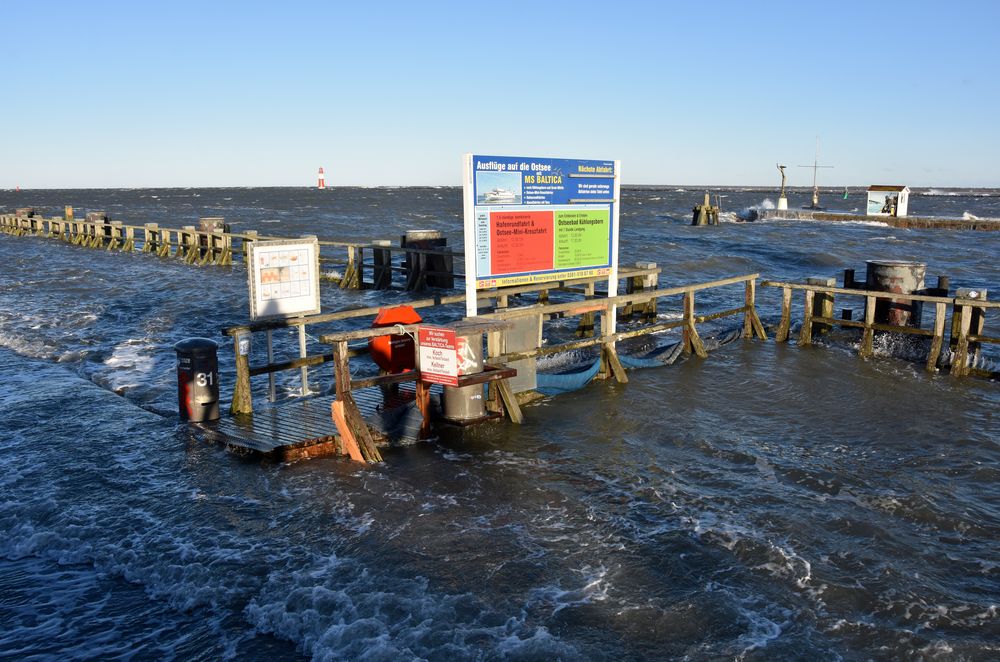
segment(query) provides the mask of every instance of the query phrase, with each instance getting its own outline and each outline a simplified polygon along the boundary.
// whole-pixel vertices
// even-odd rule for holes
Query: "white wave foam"
[[[551,616],[566,608],[590,604],[596,601],[604,601],[608,599],[608,592],[609,586],[606,579],[608,572],[606,567],[602,566],[595,567],[586,566],[575,571],[582,577],[583,583],[579,588],[565,589],[557,585],[551,585],[533,589],[530,594],[530,599],[532,603],[544,605],[552,608]]]

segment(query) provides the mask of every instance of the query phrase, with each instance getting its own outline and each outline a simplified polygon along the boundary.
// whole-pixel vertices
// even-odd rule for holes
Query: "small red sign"
[[[420,326],[418,333],[419,357],[419,367],[421,380],[427,383],[433,383],[454,386],[458,386],[458,348],[455,330],[442,327],[426,326]]]

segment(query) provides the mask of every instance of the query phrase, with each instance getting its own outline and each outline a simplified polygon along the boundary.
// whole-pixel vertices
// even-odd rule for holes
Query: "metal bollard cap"
[[[210,356],[216,354],[219,346],[217,342],[208,338],[198,337],[194,337],[177,342],[174,346],[174,350],[181,354],[196,356]]]

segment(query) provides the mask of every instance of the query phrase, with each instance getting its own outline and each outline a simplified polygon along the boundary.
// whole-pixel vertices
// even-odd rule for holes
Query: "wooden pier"
[[[839,222],[876,222],[899,228],[923,228],[957,230],[992,231],[1000,231],[1000,218],[982,218],[968,219],[908,216],[903,217],[883,216],[871,216],[841,212],[806,210],[781,210],[772,209],[759,211],[759,220],[793,220]]]
[[[148,253],[159,257],[180,260],[186,264],[226,266],[245,261],[249,246],[252,242],[290,239],[282,236],[261,235],[257,231],[231,232],[222,218],[201,218],[199,224],[173,228],[154,223],[134,225],[111,219],[103,212],[89,212],[82,221],[71,217],[43,217],[30,208],[22,208],[11,214],[0,215],[0,231],[13,236],[33,236],[57,239],[76,246],[111,251]],[[385,239],[366,243],[319,238],[321,266],[340,268],[340,276],[322,276],[338,283],[342,289],[401,289],[421,292],[429,287],[451,288],[454,278],[463,278],[461,272],[455,273],[456,262],[464,265],[463,251],[450,249],[442,239],[408,241],[404,234],[397,246]]]
[[[432,437],[436,426],[446,424],[437,412],[429,389],[420,381],[419,371],[352,378],[352,361],[368,362],[368,338],[414,332],[418,326],[367,328],[380,308],[367,308],[229,327],[223,332],[233,338],[237,372],[229,419],[244,421],[240,429],[228,422],[219,426],[220,440],[232,447],[263,454],[347,454],[359,461],[378,462],[384,445]],[[630,284],[631,293],[610,297],[594,294],[597,277],[481,291],[478,302],[489,309],[467,320],[487,336],[484,372],[460,377],[459,387],[487,384],[487,418],[506,417],[515,424],[524,420],[522,405],[543,396],[517,379],[520,369],[533,377],[535,358],[587,348],[599,350],[600,366],[597,378],[629,382],[617,348],[617,342],[679,328],[685,353],[702,358],[708,356],[697,325],[729,317],[740,317],[743,337],[766,339],[766,333],[755,309],[757,273],[669,288],[656,288],[657,266],[648,264],[619,271]],[[283,434],[291,434],[291,441],[276,438],[272,446],[258,442],[260,436],[266,437],[275,415],[266,410],[263,427],[249,422],[256,418],[251,395],[251,377],[332,363],[336,396],[312,408],[330,405],[329,422],[321,430],[297,425],[294,413],[284,417]],[[318,332],[331,351],[254,365],[238,351],[240,336],[281,328],[328,325],[347,321],[362,327],[351,331]],[[544,321],[599,316],[588,337],[554,343],[543,340]],[[696,293],[712,289],[737,287],[740,291],[740,305],[723,310],[699,313],[696,309]],[[410,430],[396,437],[378,427],[378,417],[392,419],[402,406],[420,411],[419,430],[410,416]],[[409,302],[415,309],[440,308],[459,318],[464,308],[464,294]],[[671,298],[681,311],[680,319],[659,321],[657,307]],[[611,333],[612,314],[620,321],[633,322],[628,328]],[[548,300],[553,292],[583,299],[554,303]],[[402,401],[385,399],[391,387],[401,385]],[[522,305],[510,306],[516,298]],[[313,414],[302,419],[315,420]]]

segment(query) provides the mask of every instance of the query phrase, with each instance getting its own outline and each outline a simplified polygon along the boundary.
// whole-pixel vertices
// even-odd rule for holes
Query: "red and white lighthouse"
[[[318,171],[318,189],[323,190],[325,189],[325,181],[324,170],[321,166]]]

